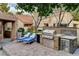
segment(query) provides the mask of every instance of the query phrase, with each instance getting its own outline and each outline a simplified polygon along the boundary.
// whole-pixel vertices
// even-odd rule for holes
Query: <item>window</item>
[[[77,27],[77,24],[72,25],[75,27]]]
[[[44,23],[44,25],[48,27],[48,23]]]
[[[32,24],[24,24],[24,26],[32,26]]]
[[[28,24],[24,24],[24,26],[28,26]]]

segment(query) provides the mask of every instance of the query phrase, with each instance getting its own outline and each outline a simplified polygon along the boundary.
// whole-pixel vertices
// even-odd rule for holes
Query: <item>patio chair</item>
[[[23,39],[23,42],[26,43],[30,43],[36,40],[36,34],[34,32],[31,36],[30,34],[30,37],[26,38]]]
[[[17,41],[22,42],[23,40],[24,39],[29,37],[32,33],[28,32],[28,33],[23,36],[24,37],[17,38]]]

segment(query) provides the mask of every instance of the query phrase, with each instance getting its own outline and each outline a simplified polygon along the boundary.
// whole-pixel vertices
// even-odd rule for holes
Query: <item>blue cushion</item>
[[[34,32],[30,37],[23,39],[23,42],[30,42],[35,41],[36,37],[36,34]]]
[[[18,41],[23,41],[23,39],[27,38],[32,34],[30,32],[25,35],[24,36],[24,37],[17,38]]]

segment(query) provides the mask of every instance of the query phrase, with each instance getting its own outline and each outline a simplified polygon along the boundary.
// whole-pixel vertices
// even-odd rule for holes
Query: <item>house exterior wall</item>
[[[21,21],[20,19],[17,19],[17,29],[19,29],[19,28],[24,28],[26,31],[28,28],[31,28],[32,26],[35,27],[35,21],[34,20],[37,20],[38,17],[38,13],[37,12],[33,12],[33,16],[35,17],[33,19],[34,19],[32,25],[29,24],[29,26],[24,26],[26,24]],[[27,24],[27,23],[26,23]]]
[[[44,22],[49,19],[42,19],[42,21],[40,23],[39,27],[41,27],[46,26],[44,24],[49,22]]]
[[[78,23],[77,28],[79,28],[79,24]]]
[[[73,23],[73,25],[76,24],[76,27],[79,28],[79,21],[73,21],[72,25]]]
[[[27,29],[32,27],[33,23],[32,25],[24,26],[25,25],[22,21],[18,20],[17,21],[17,30],[20,28],[24,28],[26,32],[27,30]]]
[[[24,27],[23,21],[22,23],[20,20],[17,20],[17,29],[21,28],[25,28]]]
[[[15,40],[16,38],[16,21],[14,22],[12,22],[12,27],[11,36],[11,40]]]
[[[56,26],[59,21],[59,15],[56,15],[56,17],[53,15],[52,15],[48,17],[43,19],[42,20],[39,26],[42,27],[43,27],[45,22],[46,22],[50,25],[48,26],[52,26],[53,27],[55,23]],[[60,23],[65,24],[69,23],[70,20],[74,18],[72,16],[69,12],[65,12],[63,19],[64,20]],[[69,27],[73,27],[73,23],[72,22],[69,26]],[[61,16],[63,16],[62,14]]]
[[[12,27],[11,25],[12,28],[11,33],[11,39],[14,40],[16,39],[16,20],[15,22],[10,22],[12,23]],[[1,31],[0,36],[0,40],[1,42],[4,38],[4,32],[3,34],[4,30],[3,32],[4,25],[2,24],[5,22],[1,21],[0,22],[0,33]],[[8,26],[10,25],[9,23]],[[7,28],[7,27],[6,26],[6,28]]]

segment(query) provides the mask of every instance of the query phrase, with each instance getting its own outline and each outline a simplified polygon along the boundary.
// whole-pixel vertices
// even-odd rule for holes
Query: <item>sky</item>
[[[16,3],[8,3],[8,5],[10,8],[9,12],[12,12],[14,14],[18,11],[14,8],[16,8]],[[25,15],[31,15],[27,12],[22,13]],[[20,11],[22,10],[17,10]]]
[[[18,10],[15,9],[16,5],[16,3],[8,3],[8,5],[10,8],[9,12],[17,13],[15,12]]]
[[[9,3],[7,4],[11,7],[16,7],[16,3]]]

